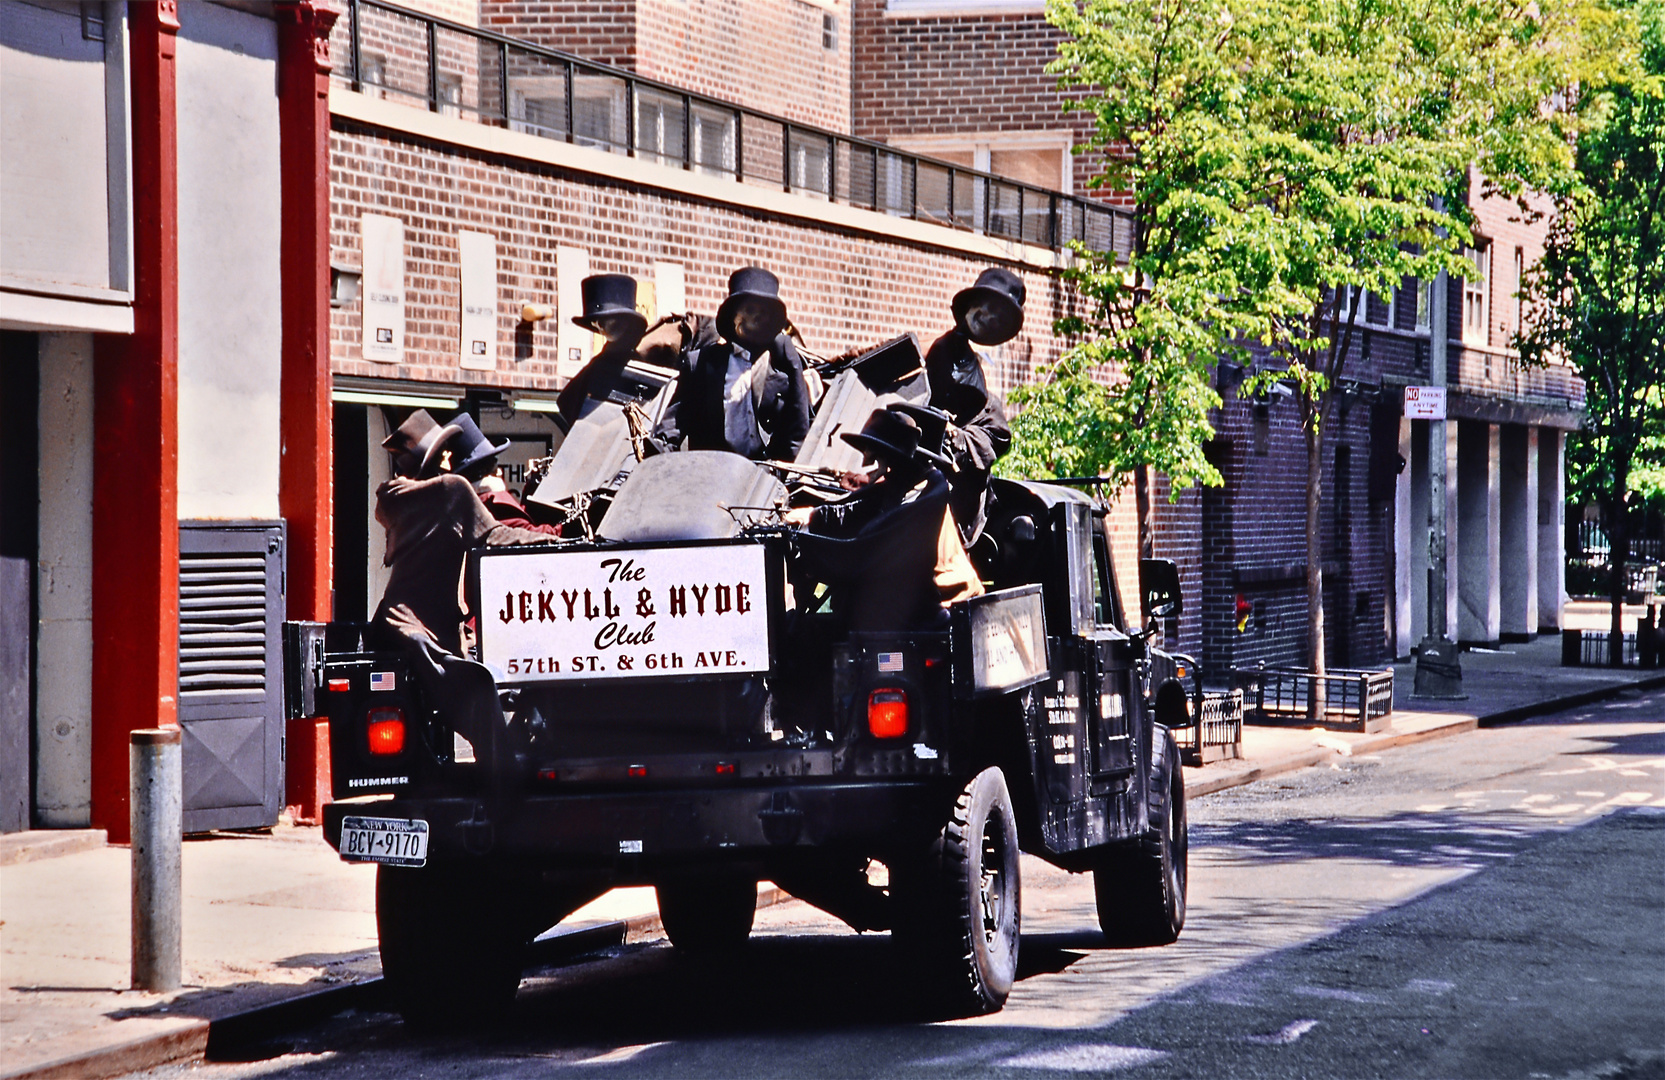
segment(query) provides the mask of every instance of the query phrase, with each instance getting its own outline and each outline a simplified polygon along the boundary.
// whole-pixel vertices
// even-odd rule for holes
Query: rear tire
[[[473,1026],[503,1017],[511,1007],[518,987],[530,936],[520,915],[526,898],[518,896],[513,882],[479,869],[432,863],[420,869],[377,867],[377,919],[383,974],[397,1008],[407,1022],[449,1028]]]
[[[1016,820],[1005,778],[998,768],[988,768],[972,779],[956,800],[949,822],[921,861],[906,868],[897,884],[897,936],[914,951],[927,980],[934,984],[945,1008],[957,1015],[995,1012],[1003,1006],[1015,981],[1020,940],[1020,869]]]
[[[1178,938],[1184,925],[1188,876],[1188,829],[1182,773],[1171,734],[1162,731],[1164,750],[1171,765],[1166,797],[1153,815],[1155,827],[1151,836],[1132,843],[1103,850],[1094,866],[1094,890],[1100,928],[1113,945],[1152,946],[1171,944]]]
[[[720,875],[698,875],[658,883],[656,887],[660,917],[667,935],[676,948],[685,952],[699,954],[729,952],[741,948],[747,942],[754,922],[757,900],[756,881],[746,876]]]

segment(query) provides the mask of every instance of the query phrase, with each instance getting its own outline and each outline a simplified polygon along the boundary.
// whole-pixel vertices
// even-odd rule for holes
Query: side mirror
[[[1179,617],[1183,610],[1183,601],[1177,568],[1172,561],[1157,559],[1141,559],[1140,564],[1140,573],[1144,611],[1147,618],[1170,619]]]

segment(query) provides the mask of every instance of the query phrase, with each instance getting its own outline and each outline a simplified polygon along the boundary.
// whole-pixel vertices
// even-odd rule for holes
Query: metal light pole
[[[1422,698],[1465,699],[1458,649],[1447,625],[1448,535],[1447,508],[1447,419],[1429,419],[1428,461],[1430,482],[1428,583],[1427,588],[1427,632],[1418,649],[1413,695]],[[1430,385],[1443,388],[1447,385],[1448,317],[1448,274],[1442,269],[1434,281],[1430,307]]]

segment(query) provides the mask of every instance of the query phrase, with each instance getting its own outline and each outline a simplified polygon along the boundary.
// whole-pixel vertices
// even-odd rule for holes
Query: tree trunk
[[[1625,513],[1624,496],[1628,481],[1627,470],[1616,470],[1614,487],[1608,497],[1608,537],[1610,548],[1610,586],[1611,610],[1609,641],[1609,664],[1617,668],[1623,664],[1623,640],[1624,604],[1628,590],[1628,544],[1629,528]]]
[[[1325,637],[1323,604],[1321,516],[1322,460],[1322,434],[1318,423],[1305,424],[1307,458],[1306,511],[1306,582],[1308,623],[1309,627],[1307,667],[1316,676],[1325,674]],[[1308,704],[1309,719],[1315,722],[1322,721],[1325,709],[1325,698],[1323,681],[1315,676]]]
[[[1155,558],[1154,547],[1154,507],[1152,467],[1148,465],[1140,465],[1134,469],[1135,491],[1139,533],[1139,558],[1144,559]]]

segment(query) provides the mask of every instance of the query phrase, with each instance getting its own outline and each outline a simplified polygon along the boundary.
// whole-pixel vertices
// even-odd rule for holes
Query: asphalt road
[[[154,1070],[151,1077],[750,1076],[1030,1076],[1116,1073],[1130,1077],[1468,1077],[1665,1078],[1665,691],[1567,711],[1554,717],[1365,756],[1201,798],[1192,803],[1190,920],[1179,943],[1162,949],[1108,949],[1095,927],[1091,881],[1025,860],[1021,979],[1005,1011],[994,1016],[934,1023],[922,1011],[885,934],[860,936],[799,903],[764,911],[745,954],[729,963],[689,962],[662,942],[622,947],[594,959],[528,973],[513,1014],[499,1029],[459,1038],[409,1030],[392,1014],[343,1014],[316,1028],[239,1049],[240,1060]]]

